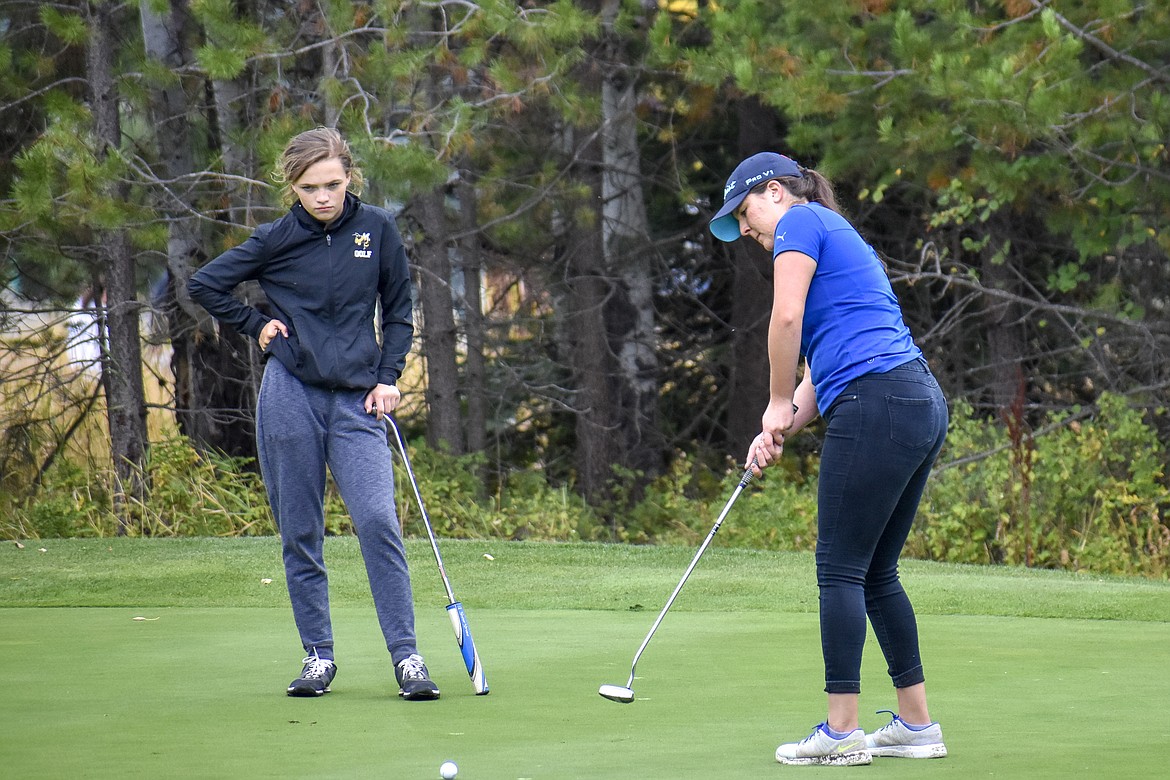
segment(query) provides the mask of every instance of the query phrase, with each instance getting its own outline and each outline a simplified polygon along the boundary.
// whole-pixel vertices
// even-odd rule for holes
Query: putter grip
[[[472,682],[476,695],[484,695],[490,692],[481,662],[477,653],[461,602],[454,602],[446,606],[466,669]]]

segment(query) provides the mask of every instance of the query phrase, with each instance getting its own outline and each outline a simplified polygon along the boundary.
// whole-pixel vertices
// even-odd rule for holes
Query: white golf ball
[[[452,780],[457,776],[458,768],[454,762],[446,761],[440,767],[440,776],[445,780]]]

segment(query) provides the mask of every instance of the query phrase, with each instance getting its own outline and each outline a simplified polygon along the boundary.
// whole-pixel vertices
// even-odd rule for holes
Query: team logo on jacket
[[[372,252],[370,248],[372,240],[369,232],[364,233],[355,233],[354,236],[356,247],[353,254],[357,258],[367,259],[372,257]]]

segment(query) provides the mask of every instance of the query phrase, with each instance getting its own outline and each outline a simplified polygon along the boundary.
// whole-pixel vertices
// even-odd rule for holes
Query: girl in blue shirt
[[[898,577],[898,560],[910,530],[928,475],[945,439],[948,419],[946,401],[904,322],[898,302],[876,253],[838,211],[830,183],[820,174],[776,153],[766,152],[745,159],[726,182],[723,205],[709,226],[722,242],[748,236],[773,253],[774,298],[769,326],[770,401],[762,416],[761,432],[750,445],[746,462],[762,470],[781,456],[784,440],[821,415],[826,422],[818,492],[818,534],[816,557],[828,716],[806,739],[778,746],[775,759],[784,764],[856,765],[870,763],[873,755],[926,758],[946,756],[940,727],[929,715],[914,611]],[[883,652],[896,693],[898,712],[889,724],[867,736],[859,724],[860,669],[868,616]],[[804,358],[804,374],[797,383],[800,358]]]

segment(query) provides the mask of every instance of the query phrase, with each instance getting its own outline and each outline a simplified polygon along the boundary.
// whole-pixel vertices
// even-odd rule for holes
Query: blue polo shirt
[[[811,371],[819,411],[824,414],[843,389],[853,380],[866,374],[884,372],[922,356],[903,320],[901,309],[882,264],[874,251],[843,216],[816,203],[795,205],[779,220],[775,233],[774,256],[786,251],[798,251],[812,258],[818,264],[807,294],[802,326],[801,349]]]

